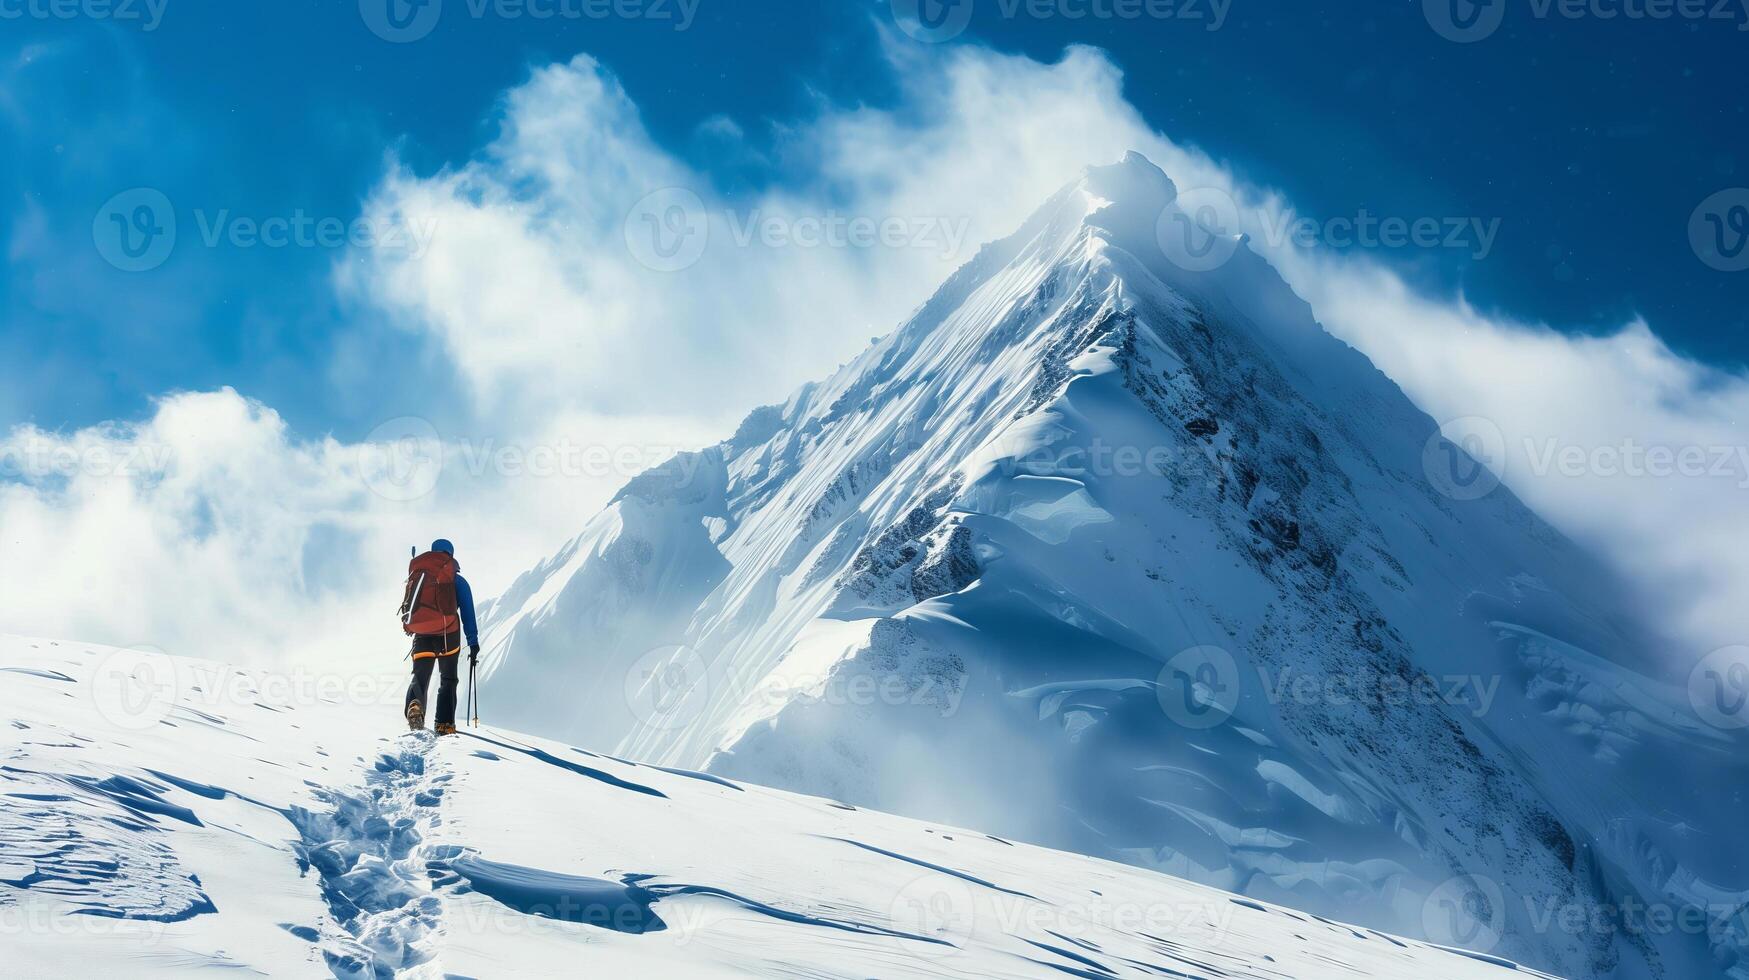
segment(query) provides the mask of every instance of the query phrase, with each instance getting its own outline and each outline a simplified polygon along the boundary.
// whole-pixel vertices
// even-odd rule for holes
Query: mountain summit
[[[1646,655],[1657,642],[1609,574],[1501,487],[1470,492],[1486,474],[1364,356],[1324,332],[1304,303],[1243,240],[1215,236],[1159,167],[1133,153],[1058,191],[1012,236],[986,246],[901,327],[826,380],[751,414],[729,440],[640,476],[553,557],[521,577],[489,611],[485,687],[493,703],[526,705],[517,727],[595,747],[1117,859],[1314,913],[1505,956],[1571,977],[1696,977],[1736,968],[1744,896],[1707,879],[1729,827],[1732,789],[1697,778],[1682,801],[1661,792],[1743,749],[1695,720]],[[1712,909],[1699,934],[1646,929],[1630,912],[1648,907]]]

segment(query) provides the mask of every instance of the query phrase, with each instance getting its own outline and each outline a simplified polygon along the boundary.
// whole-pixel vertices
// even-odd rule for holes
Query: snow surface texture
[[[183,976],[216,968],[274,977],[744,976],[881,977],[1474,978],[1537,975],[1497,959],[1450,951],[1252,901],[1156,873],[686,771],[639,765],[488,727],[438,741],[427,734],[384,735],[394,708],[355,686],[346,697],[322,697],[324,686],[132,651],[0,636],[0,710],[14,734],[0,755],[0,974],[18,978]]]
[[[1062,190],[1012,237],[986,247],[906,323],[828,379],[750,415],[730,440],[637,478],[552,559],[522,576],[491,608],[484,692],[521,727],[580,744],[1133,863],[1313,913],[1504,955],[1573,978],[1745,976],[1749,856],[1741,832],[1749,743],[1695,715],[1682,680],[1660,673],[1656,622],[1641,618],[1614,579],[1502,488],[1473,493],[1475,463],[1360,354],[1323,332],[1304,303],[1241,240],[1204,272],[1167,260],[1162,236],[1179,233],[1175,186],[1135,154]],[[1675,930],[1633,921],[1645,908],[1700,917]]]

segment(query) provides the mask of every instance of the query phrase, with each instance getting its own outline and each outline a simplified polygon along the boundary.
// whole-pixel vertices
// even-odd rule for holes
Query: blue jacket
[[[455,580],[455,590],[467,642],[472,648],[479,645],[475,607],[471,587],[465,578],[459,575],[459,561],[456,566],[458,571]],[[449,554],[453,559],[455,552],[454,545],[446,539],[440,539],[433,542],[431,551]]]
[[[467,641],[471,648],[479,645],[475,607],[471,587],[465,578],[458,573],[455,579],[455,590]]]

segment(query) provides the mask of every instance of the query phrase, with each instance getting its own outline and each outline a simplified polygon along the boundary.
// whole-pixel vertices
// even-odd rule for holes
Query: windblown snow
[[[183,976],[221,969],[274,977],[745,976],[871,977],[1483,978],[1530,974],[1503,960],[1455,952],[1227,894],[1161,874],[684,770],[643,765],[492,727],[447,738],[383,732],[394,716],[393,693],[373,679],[267,675],[147,652],[0,636],[0,710],[12,735],[0,752],[0,974],[18,978]]]
[[[1749,765],[1743,733],[1705,724],[1660,660],[1660,630],[1606,570],[1516,500],[1361,355],[1322,331],[1311,311],[1242,240],[1168,248],[1197,225],[1165,173],[1134,154],[1066,186],[1010,238],[988,245],[907,322],[827,379],[750,415],[730,439],[639,477],[552,558],[515,581],[488,616],[485,692],[533,732],[634,758],[836,799],[1154,869],[1311,914],[1496,953],[1566,976],[1589,978],[1749,977],[1749,855],[1740,830]],[[1654,928],[1637,918],[1648,908],[1688,918],[1684,928]]]

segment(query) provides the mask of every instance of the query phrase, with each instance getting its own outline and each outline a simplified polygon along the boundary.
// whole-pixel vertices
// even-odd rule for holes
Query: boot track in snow
[[[435,738],[427,733],[415,733],[380,755],[359,791],[320,790],[318,796],[334,805],[332,812],[313,812],[298,806],[287,814],[303,838],[297,849],[306,873],[312,869],[321,877],[321,890],[333,918],[324,928],[306,937],[317,943],[335,976],[354,980],[438,975],[427,940],[438,926],[441,906],[434,889],[425,839],[442,821],[439,806],[452,775],[431,773],[429,765]]]

